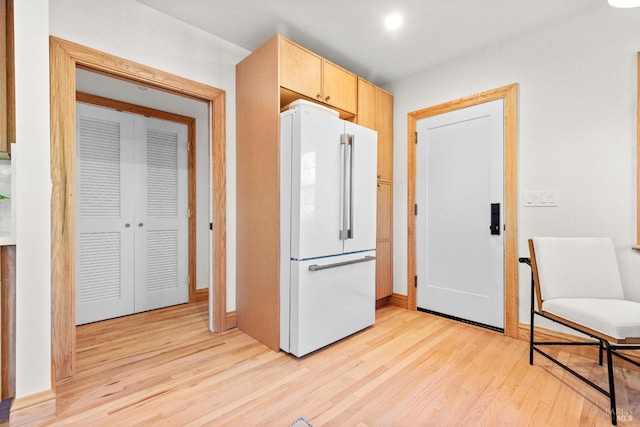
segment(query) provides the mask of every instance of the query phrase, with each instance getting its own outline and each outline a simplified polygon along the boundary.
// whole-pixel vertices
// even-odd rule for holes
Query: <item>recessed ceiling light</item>
[[[401,15],[397,13],[395,13],[388,15],[385,19],[385,25],[387,29],[391,30],[395,30],[401,27],[403,21]]]
[[[608,2],[611,6],[619,8],[625,8],[640,7],[640,0],[608,0]]]

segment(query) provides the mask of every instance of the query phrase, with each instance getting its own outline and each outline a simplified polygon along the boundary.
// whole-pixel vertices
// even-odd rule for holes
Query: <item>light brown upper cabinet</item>
[[[375,130],[378,132],[378,181],[393,182],[393,96],[384,90],[361,78],[358,78],[358,110],[356,118],[357,123]]]
[[[393,181],[393,99],[392,95],[382,89],[378,89],[375,94],[376,114],[376,128],[378,132],[378,180],[390,182]]]
[[[326,104],[349,113],[355,114],[357,110],[357,76],[283,37],[280,40],[280,85],[285,88],[309,98]]]
[[[376,86],[369,82],[361,78],[358,78],[358,110],[356,119],[357,123],[366,127],[376,130],[376,111],[375,106]]]
[[[10,143],[15,142],[15,129],[14,74],[13,25],[13,0],[0,0],[0,21],[3,25],[0,31],[0,73],[2,73],[2,78],[0,78],[0,153],[6,153],[10,152]]]

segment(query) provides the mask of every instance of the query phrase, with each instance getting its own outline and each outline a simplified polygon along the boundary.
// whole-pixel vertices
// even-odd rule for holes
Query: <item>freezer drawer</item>
[[[317,259],[309,261],[291,261],[289,350],[283,349],[299,357],[325,346],[372,325],[375,321],[375,250],[357,253]]]

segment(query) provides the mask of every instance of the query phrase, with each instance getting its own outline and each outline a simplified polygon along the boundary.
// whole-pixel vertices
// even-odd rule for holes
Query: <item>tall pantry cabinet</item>
[[[339,111],[341,117],[379,131],[378,193],[377,298],[388,299],[392,292],[391,269],[392,98],[390,94],[359,78],[354,74],[302,47],[280,35],[275,35],[236,66],[236,222],[236,278],[237,324],[239,328],[274,350],[279,350],[279,289],[280,247],[279,140],[280,108],[293,101],[302,98],[317,102]]]
[[[392,191],[393,179],[393,98],[391,94],[359,77],[358,82],[358,112],[356,118],[357,123],[378,131],[377,220],[376,253],[376,298],[378,306],[383,306],[388,304],[393,291],[392,247],[392,209],[393,195]]]

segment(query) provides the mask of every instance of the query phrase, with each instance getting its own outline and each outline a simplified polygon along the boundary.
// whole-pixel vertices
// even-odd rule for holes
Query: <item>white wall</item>
[[[16,221],[16,240],[17,248],[16,271],[16,398],[51,389],[51,289],[50,200],[51,187],[50,174],[49,89],[48,0],[14,1],[15,55],[16,131],[18,142],[15,155],[18,164],[15,175],[16,185],[14,197]]]
[[[640,49],[640,9],[624,10],[609,8],[603,0],[603,6],[594,11],[481,50],[385,86],[394,96],[394,292],[407,295],[407,113],[512,83],[518,83],[518,182],[519,198],[524,190],[559,189],[559,206],[555,208],[534,208],[518,205],[518,242],[520,256],[528,256],[527,239],[532,236],[611,236],[623,259],[625,278],[640,277],[640,256],[629,248],[636,243],[636,149],[636,69],[637,53]],[[520,267],[520,321],[528,323],[529,288],[530,272],[527,267]],[[627,281],[636,297],[640,297],[640,280]]]
[[[132,0],[114,0],[110,1],[86,0],[80,2],[72,0],[52,0],[50,8],[50,34],[68,40],[221,89],[226,90],[227,184],[227,310],[235,311],[235,65],[250,52]]]

